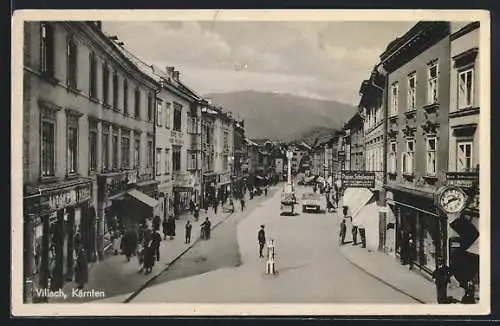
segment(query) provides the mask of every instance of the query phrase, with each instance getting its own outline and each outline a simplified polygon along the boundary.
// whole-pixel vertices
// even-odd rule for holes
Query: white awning
[[[151,197],[135,189],[132,189],[127,192],[128,195],[152,208],[154,208],[159,204],[158,201]]]
[[[370,202],[363,206],[359,211],[353,218],[352,224],[361,228],[365,229],[366,245],[367,248],[373,250],[377,250],[379,242],[379,212],[377,202],[374,200],[370,200]]]
[[[373,194],[369,189],[365,188],[347,188],[344,192],[342,206],[348,206],[348,214],[354,219],[359,212],[362,208],[364,206],[369,202],[373,195]]]

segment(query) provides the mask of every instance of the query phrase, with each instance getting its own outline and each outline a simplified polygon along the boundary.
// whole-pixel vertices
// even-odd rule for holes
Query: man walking
[[[346,231],[346,224],[345,219],[343,219],[340,226],[340,241],[341,245],[344,245],[345,241]]]
[[[436,288],[437,294],[437,300],[439,304],[447,303],[447,286],[450,281],[451,272],[447,266],[443,264],[442,258],[439,258],[436,270],[433,272],[432,276],[435,281]]]
[[[243,212],[245,207],[245,200],[243,196],[242,196],[240,200],[241,207],[241,211]]]
[[[218,206],[219,202],[218,199],[215,199],[213,206],[215,216],[217,213]]]
[[[152,245],[153,253],[156,258],[157,261],[161,260],[160,259],[160,246],[162,239],[162,238],[159,232],[159,229],[155,229],[152,234],[151,237],[152,241]]]
[[[354,225],[352,225],[352,229],[351,230],[352,232],[353,244],[351,245],[356,246],[357,244],[357,239],[358,227]]]
[[[409,265],[409,269],[412,270],[413,269],[414,259],[415,252],[416,248],[415,242],[413,238],[413,236],[410,232],[408,239],[407,250],[408,250],[407,255]]]
[[[185,227],[185,243],[188,244],[190,243],[191,238],[191,234],[192,226],[189,220],[187,220]]]
[[[260,229],[258,232],[259,254],[259,258],[263,258],[264,257],[263,253],[263,249],[266,241],[264,227],[264,225],[262,225],[261,224]]]

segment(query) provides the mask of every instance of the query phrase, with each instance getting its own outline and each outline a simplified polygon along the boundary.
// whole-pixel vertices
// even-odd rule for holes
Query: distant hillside
[[[310,146],[314,145],[315,140],[319,137],[330,135],[332,135],[339,129],[324,127],[313,127],[311,128],[300,135],[298,135],[297,140],[299,141],[303,141],[310,145]]]
[[[208,94],[204,96],[213,104],[222,106],[227,111],[233,112],[233,116],[239,116],[245,120],[246,137],[259,139],[267,138],[284,142],[309,139],[328,130],[340,129],[343,123],[347,122],[357,110],[351,105],[330,100],[322,100],[297,96],[289,94],[269,93],[250,91],[241,91],[228,93]]]

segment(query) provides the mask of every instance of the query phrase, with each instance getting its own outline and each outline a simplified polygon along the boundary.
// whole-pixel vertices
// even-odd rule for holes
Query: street
[[[130,302],[135,303],[147,302],[254,303],[301,303],[305,302],[324,303],[416,303],[417,301],[395,290],[362,271],[345,259],[340,251],[338,240],[339,217],[334,213],[300,213],[293,216],[280,216],[280,202],[281,189],[275,187],[275,191],[269,194],[267,198],[246,214],[237,214],[227,220],[213,231],[212,239],[208,241],[201,241]],[[277,256],[277,275],[265,275],[265,259],[258,258],[257,232],[261,224],[265,224],[266,238],[275,240]],[[297,191],[298,198],[311,188],[299,187]]]

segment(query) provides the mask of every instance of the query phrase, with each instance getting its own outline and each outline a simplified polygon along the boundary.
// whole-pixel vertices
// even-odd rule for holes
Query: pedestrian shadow
[[[287,212],[282,212],[281,211],[280,216],[296,216],[300,215],[300,213],[294,212],[295,213]]]
[[[279,272],[281,272],[281,273],[293,270],[298,269],[305,267],[309,265],[309,263],[304,263],[306,264],[302,264],[296,265],[288,266],[280,268],[279,267]]]

